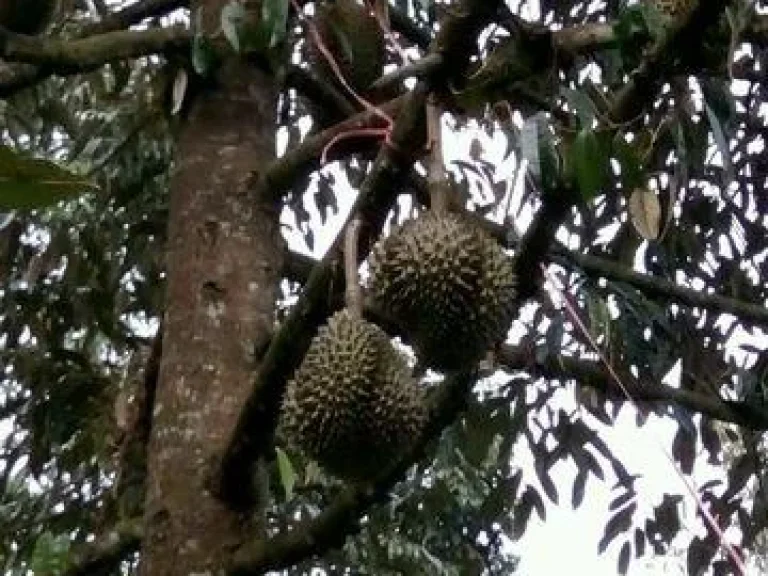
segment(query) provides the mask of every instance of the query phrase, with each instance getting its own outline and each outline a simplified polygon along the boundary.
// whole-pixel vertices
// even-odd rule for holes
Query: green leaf
[[[617,512],[608,522],[604,529],[604,533],[598,545],[598,551],[601,555],[608,546],[618,535],[626,532],[631,528],[632,522],[632,518],[637,508],[637,502],[633,503]]]
[[[215,52],[210,44],[203,34],[202,15],[202,7],[196,12],[195,23],[195,33],[191,47],[191,59],[193,67],[196,73],[201,76],[206,76],[210,73],[216,62]]]
[[[715,142],[721,154],[727,180],[726,184],[730,183],[735,177],[730,150],[730,139],[733,135],[734,121],[736,114],[736,106],[729,86],[722,81],[711,79],[702,79],[700,85],[704,101],[704,109],[713,134]]]
[[[222,33],[235,51],[239,53],[242,49],[242,45],[240,41],[243,23],[246,15],[244,7],[238,1],[233,1],[222,8],[220,17]]]
[[[612,146],[614,155],[619,164],[621,173],[620,178],[623,189],[627,195],[634,189],[645,185],[647,179],[646,174],[636,142],[631,143],[627,142],[623,134],[620,133],[614,138]]]
[[[721,154],[724,169],[724,173],[726,177],[726,185],[734,180],[734,172],[730,150],[729,142],[722,125],[717,115],[707,102],[705,102],[705,109],[708,120],[711,127],[715,142]]]
[[[619,574],[624,575],[628,572],[629,564],[631,557],[631,545],[629,541],[626,541],[622,546],[619,555],[617,563],[617,570]]]
[[[573,109],[578,116],[581,127],[588,129],[592,127],[597,112],[595,105],[589,97],[584,91],[568,88],[564,88],[560,91],[568,103],[569,107]]]
[[[204,37],[197,35],[194,39],[192,45],[192,64],[196,73],[201,76],[207,76],[213,67],[215,60],[213,50]]]
[[[604,299],[593,293],[587,293],[587,306],[589,318],[589,330],[591,337],[597,340],[603,334],[605,338],[603,345],[607,347],[610,342],[612,323],[611,315],[608,307]]]
[[[6,146],[0,146],[0,209],[8,210],[19,209],[35,209],[51,206],[62,200],[72,198],[87,191],[97,190],[98,186],[84,177],[69,171],[48,160],[31,158]]]
[[[287,26],[290,2],[287,0],[267,0],[263,3],[262,10],[262,21],[266,29],[269,40],[268,47],[273,48],[282,43],[286,36],[287,32]]]
[[[586,470],[580,470],[575,478],[572,490],[572,507],[574,510],[578,508],[583,501],[585,493],[586,484],[588,477]]]
[[[694,122],[690,117],[684,117],[677,120],[678,130],[682,132],[682,136],[676,136],[677,149],[681,162],[685,164],[688,169],[702,166],[706,161],[707,143],[709,132],[707,125],[704,121]]]
[[[290,460],[285,452],[281,448],[277,447],[276,449],[278,468],[281,483],[286,495],[286,500],[291,500],[297,476]]]
[[[595,197],[604,183],[607,163],[607,159],[595,133],[591,130],[582,129],[577,135],[571,146],[570,154],[572,163],[573,176],[584,200],[588,201]]]
[[[38,574],[53,574],[62,573],[67,565],[67,554],[69,547],[69,541],[66,535],[62,535],[54,536],[49,530],[41,534],[36,540],[30,563],[30,567],[33,573]]]
[[[189,83],[189,77],[187,72],[184,68],[180,68],[174,78],[172,89],[171,115],[176,115],[181,112]]]
[[[547,118],[543,113],[539,113],[526,119],[521,132],[520,143],[522,157],[528,162],[528,169],[535,180],[540,183],[544,192],[551,191],[556,185],[560,172],[560,162]]]

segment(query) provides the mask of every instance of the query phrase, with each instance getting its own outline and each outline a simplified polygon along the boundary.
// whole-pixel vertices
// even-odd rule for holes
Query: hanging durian
[[[447,370],[465,367],[481,358],[490,347],[503,340],[513,319],[516,308],[516,282],[512,260],[489,235],[460,215],[430,211],[408,222],[374,247],[370,262],[370,293],[375,303],[393,316],[409,336],[421,361],[434,369]]]
[[[451,370],[466,367],[479,360],[489,348],[503,340],[513,319],[516,308],[516,280],[513,261],[489,235],[462,215],[450,213],[445,205],[446,188],[442,171],[442,156],[430,166],[430,174],[440,170],[441,176],[430,181],[432,210],[409,222],[375,245],[371,253],[369,289],[374,303],[393,316],[409,337],[422,364],[441,370]],[[432,137],[433,151],[440,148]],[[439,131],[432,122],[431,132]]]
[[[351,99],[351,95],[341,82],[318,45],[319,40],[334,59],[344,80],[350,88],[363,97],[367,96],[367,90],[383,73],[386,56],[384,35],[378,22],[365,6],[354,0],[328,0],[317,6],[317,12],[311,23],[318,35],[309,34],[307,44],[310,69],[317,78],[333,87],[344,96]],[[322,127],[340,119],[319,110],[313,110],[313,116]]]
[[[359,296],[348,297],[348,307],[333,316],[312,341],[304,360],[287,387],[282,407],[281,433],[285,439],[333,474],[349,480],[368,480],[399,459],[419,435],[426,417],[426,405],[422,391],[412,377],[407,363],[380,328],[362,319]],[[356,275],[347,273],[347,282],[353,294],[358,292]]]

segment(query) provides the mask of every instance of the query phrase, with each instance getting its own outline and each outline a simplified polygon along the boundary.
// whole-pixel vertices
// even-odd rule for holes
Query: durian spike
[[[363,306],[361,289],[359,283],[358,266],[358,246],[361,221],[359,217],[353,217],[347,225],[345,233],[344,260],[345,268],[345,280],[346,284],[345,299],[346,305],[349,311],[353,316],[358,318],[362,317],[362,310]]]
[[[444,213],[447,208],[445,193],[447,181],[445,176],[442,144],[441,107],[433,101],[429,101],[426,106],[427,132],[429,155],[429,162],[427,168],[428,187],[430,196],[430,203],[432,211],[436,213]]]

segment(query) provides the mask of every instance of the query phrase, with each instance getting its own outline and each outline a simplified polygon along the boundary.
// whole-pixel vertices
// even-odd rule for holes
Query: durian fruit
[[[488,234],[459,214],[430,212],[407,222],[397,231],[375,245],[371,253],[369,289],[375,304],[394,317],[410,337],[421,362],[437,370],[454,370],[478,361],[490,347],[504,339],[514,316],[516,308],[516,279],[512,260]]]
[[[332,316],[315,337],[301,365],[287,386],[283,402],[280,428],[282,436],[333,474],[349,480],[367,480],[397,460],[418,436],[426,418],[426,405],[423,393],[411,375],[405,360],[393,347],[386,334],[379,328],[345,309]]]
[[[313,19],[313,23],[323,44],[333,57],[346,83],[359,95],[366,96],[367,90],[383,73],[386,57],[385,39],[379,23],[366,7],[355,0],[327,0],[317,6],[317,12]],[[343,86],[318,46],[314,35],[309,34],[307,44],[310,69],[317,78],[328,83],[348,98],[352,96]],[[319,120],[320,125],[326,125],[337,119],[324,117]]]

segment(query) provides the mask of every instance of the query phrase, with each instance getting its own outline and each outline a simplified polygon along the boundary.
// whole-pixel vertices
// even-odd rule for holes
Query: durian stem
[[[350,221],[345,232],[344,261],[345,267],[345,278],[346,286],[345,299],[347,308],[354,317],[362,318],[363,303],[362,292],[359,284],[358,265],[358,244],[361,225],[361,221],[359,217],[354,217]]]
[[[441,213],[446,211],[447,204],[445,192],[446,188],[442,142],[441,109],[438,105],[428,101],[426,110],[427,124],[428,146],[430,151],[428,167],[428,186],[432,212]]]

